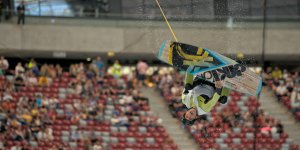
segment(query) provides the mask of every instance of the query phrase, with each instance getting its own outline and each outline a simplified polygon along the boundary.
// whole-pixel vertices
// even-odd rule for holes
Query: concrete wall
[[[43,24],[28,24],[22,27],[12,24],[0,24],[0,53],[12,52],[20,50],[24,53],[28,52],[27,54],[33,51],[38,52],[91,52],[95,53],[112,51],[125,53],[137,53],[150,54],[155,52],[160,46],[163,41],[169,39],[173,39],[169,31],[162,22],[150,22],[118,21],[118,25],[109,23],[109,21],[100,21],[103,25],[88,26],[90,25],[83,25]],[[221,23],[209,23],[203,26],[204,23],[199,22],[189,24],[177,23],[173,23],[177,38],[182,42],[215,50],[223,54],[233,54],[241,52],[247,55],[260,55],[262,44],[262,29],[261,24],[253,23],[242,24],[235,28],[227,28]],[[300,31],[297,24],[292,27],[284,25],[276,25],[280,23],[269,23],[267,32],[266,51],[267,58],[271,56],[276,55],[283,59],[293,58],[289,56],[294,56],[294,59],[299,59],[300,53],[299,47]]]

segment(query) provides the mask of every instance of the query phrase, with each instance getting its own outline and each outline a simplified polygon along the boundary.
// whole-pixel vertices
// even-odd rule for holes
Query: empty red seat
[[[143,138],[136,138],[136,142],[140,143],[144,143],[145,141],[145,139]]]
[[[129,132],[125,133],[126,137],[134,137],[134,133],[132,132]]]
[[[293,150],[299,150],[299,145],[293,144],[291,146],[290,144],[290,149]]]
[[[280,136],[280,137],[285,139],[288,138],[288,134],[284,133],[283,132]]]
[[[227,138],[223,141],[228,144],[232,143],[232,139],[231,138]]]
[[[296,114],[296,118],[299,122],[300,120],[300,112],[297,112]]]
[[[135,126],[130,126],[128,130],[132,132],[136,132],[137,131],[137,127]]]

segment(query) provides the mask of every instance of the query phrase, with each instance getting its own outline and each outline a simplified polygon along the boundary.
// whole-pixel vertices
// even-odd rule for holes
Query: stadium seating
[[[281,103],[292,112],[295,117],[296,120],[300,121],[300,102],[296,100],[296,103],[298,103],[298,107],[297,105],[293,106],[292,105],[291,97],[293,92],[294,92],[297,90],[296,84],[299,84],[299,81],[295,81],[299,79],[298,75],[296,73],[292,73],[287,71],[285,71],[285,75],[283,75],[283,77],[279,79],[274,80],[276,79],[270,74],[272,73],[268,74],[269,78],[267,79],[265,79],[267,84],[272,91],[273,89],[274,95],[276,95],[278,99],[279,104],[280,103]],[[281,95],[279,96],[277,92],[277,89],[280,83],[282,83],[285,89],[286,89],[283,95],[281,97]],[[294,89],[295,91],[293,91]]]
[[[88,117],[88,119],[82,119],[74,120],[69,117],[69,108],[75,106],[76,102],[83,103],[85,96],[72,93],[69,84],[74,78],[68,73],[66,72],[59,78],[52,79],[53,83],[48,86],[25,86],[21,88],[19,92],[10,93],[13,97],[11,103],[13,109],[18,110],[18,103],[24,96],[34,100],[37,94],[42,94],[43,98],[53,98],[58,100],[58,104],[55,110],[56,119],[51,120],[52,123],[45,125],[53,129],[53,139],[49,144],[49,142],[37,140],[33,138],[28,141],[24,140],[18,141],[7,138],[5,140],[1,140],[6,149],[16,145],[18,145],[32,149],[36,148],[39,149],[46,149],[50,147],[63,147],[66,149],[75,149],[82,150],[86,144],[85,138],[74,138],[72,134],[80,133],[82,137],[90,138],[88,140],[98,140],[105,149],[123,149],[127,148],[136,149],[162,149],[163,145],[164,148],[176,150],[177,146],[169,136],[164,127],[157,125],[144,125],[142,120],[152,116],[148,103],[139,103],[139,114],[135,116],[127,115],[129,119],[128,125],[113,125],[110,120],[117,109],[119,112],[123,104],[118,103],[118,101],[125,89],[115,89],[116,94],[108,95],[102,94],[96,102],[99,104],[103,104],[104,108],[104,120],[102,121]],[[111,77],[107,77],[106,83],[112,83],[116,80]],[[5,76],[1,76],[0,80],[6,80]],[[13,129],[14,127],[8,125],[7,129]],[[47,110],[50,111],[51,107]],[[131,104],[136,102],[131,102]]]

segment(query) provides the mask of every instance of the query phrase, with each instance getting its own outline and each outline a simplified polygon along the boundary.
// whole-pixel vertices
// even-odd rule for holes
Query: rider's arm
[[[187,72],[186,71],[185,79],[185,83],[184,81],[185,85],[189,84],[192,85],[193,83],[193,75]]]
[[[185,79],[184,84],[185,82],[185,88],[183,92],[184,95],[188,93],[188,91],[193,89],[193,75],[187,72],[186,71]]]
[[[227,98],[230,92],[230,89],[229,89],[225,87],[222,88],[221,96],[226,96]]]

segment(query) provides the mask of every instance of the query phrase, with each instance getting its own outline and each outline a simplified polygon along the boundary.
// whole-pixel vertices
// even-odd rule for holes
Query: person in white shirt
[[[18,76],[23,76],[25,72],[25,71],[24,67],[23,67],[21,62],[19,62],[15,68],[15,75]]]
[[[297,85],[293,88],[293,92],[291,94],[291,105],[293,113],[297,112],[300,108],[300,85]]]
[[[282,98],[281,97],[286,95],[287,93],[287,88],[285,84],[283,83],[285,82],[281,82],[280,84],[276,89],[276,94],[278,98]]]
[[[93,145],[92,149],[95,150],[102,150],[102,147],[100,142],[98,141]]]

